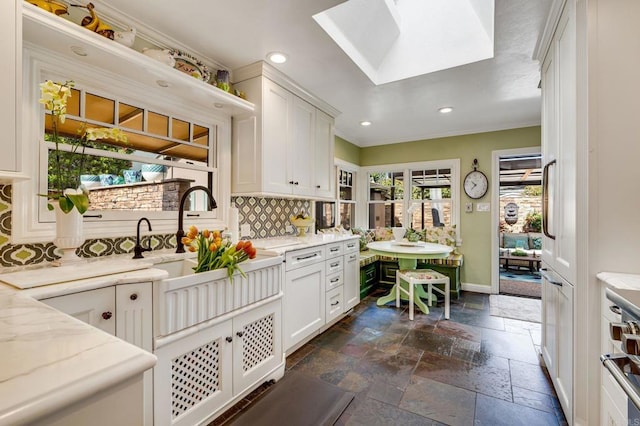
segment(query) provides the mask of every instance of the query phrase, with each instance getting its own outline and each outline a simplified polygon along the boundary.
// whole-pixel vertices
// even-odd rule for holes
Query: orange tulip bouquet
[[[248,259],[252,259],[256,257],[256,250],[252,245],[251,241],[240,241],[235,245],[227,238],[223,238],[220,231],[210,231],[205,229],[200,233],[195,226],[191,226],[186,236],[182,238],[182,242],[190,252],[197,252],[197,265],[193,268],[196,273],[208,271],[223,268],[227,268],[228,276],[232,279],[233,274],[237,271],[244,277],[246,276],[238,264]]]

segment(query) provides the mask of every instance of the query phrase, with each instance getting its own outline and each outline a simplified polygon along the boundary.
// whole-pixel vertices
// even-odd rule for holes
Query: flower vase
[[[57,203],[53,203],[56,216],[56,237],[53,242],[62,252],[61,258],[51,263],[55,266],[62,266],[84,261],[76,253],[76,249],[80,247],[85,241],[83,233],[83,217],[75,207],[68,213],[64,213]]]

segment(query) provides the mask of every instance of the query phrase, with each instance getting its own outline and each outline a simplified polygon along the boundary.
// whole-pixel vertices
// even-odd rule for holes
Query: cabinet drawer
[[[326,303],[326,322],[329,323],[334,319],[340,316],[343,312],[343,288],[344,287],[340,286],[327,292]]]
[[[378,274],[377,273],[377,267],[376,263],[375,263],[364,266],[362,269],[361,285],[368,285],[374,283],[377,279]]]
[[[610,402],[615,406],[617,410],[626,413],[627,411],[628,397],[614,378],[605,367],[601,367],[601,376],[602,390],[606,392],[610,398]]]
[[[344,243],[344,251],[345,253],[358,252],[359,250],[359,239],[353,239],[345,242]]]
[[[613,312],[610,308],[615,304],[606,297],[605,289],[608,287],[605,285],[601,285],[601,308],[602,316],[610,322],[617,322],[617,323],[621,322],[621,315]]]
[[[339,258],[335,258],[327,260],[326,267],[326,273],[328,274],[332,274],[343,270],[344,261],[343,257],[337,257]]]
[[[298,250],[286,253],[285,260],[285,270],[288,271],[296,269],[305,266],[317,263],[325,260],[325,246],[319,246],[317,247],[313,247],[306,249]]]
[[[326,244],[326,255],[327,259],[330,259],[342,255],[344,251],[344,247],[342,242],[338,243]]]
[[[342,271],[329,275],[327,275],[326,280],[326,290],[328,291],[339,286],[343,285],[344,280],[344,276],[343,271]]]
[[[380,264],[380,277],[379,279],[381,283],[395,284],[396,280],[396,272],[398,269],[398,263],[394,261],[389,262],[387,261],[382,261]]]

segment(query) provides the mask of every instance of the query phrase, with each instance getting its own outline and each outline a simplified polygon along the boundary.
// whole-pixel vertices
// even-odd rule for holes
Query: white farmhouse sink
[[[160,263],[153,265],[154,268],[163,270],[169,273],[169,279],[195,274],[193,269],[198,263],[193,259],[180,259],[182,260],[177,260]]]

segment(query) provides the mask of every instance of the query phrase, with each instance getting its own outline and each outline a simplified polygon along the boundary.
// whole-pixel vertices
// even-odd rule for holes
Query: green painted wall
[[[493,184],[491,177],[492,151],[527,147],[540,146],[541,140],[541,130],[539,126],[525,128],[409,142],[405,143],[360,148],[360,166],[400,163],[460,158],[460,185],[467,173],[472,169],[473,159],[478,158],[479,169],[485,173],[489,179],[489,191],[482,199],[474,200],[468,198],[461,187],[460,235],[463,241],[460,251],[464,254],[464,263],[461,276],[462,282],[491,286],[491,215],[497,212],[486,213],[475,211],[475,204],[473,213],[464,213],[464,205],[468,202],[478,202],[491,203],[491,189]]]
[[[335,135],[334,155],[335,157],[353,164],[360,165],[360,158],[361,148]]]

